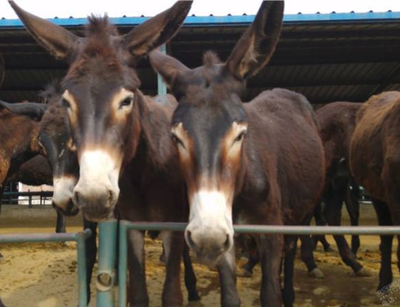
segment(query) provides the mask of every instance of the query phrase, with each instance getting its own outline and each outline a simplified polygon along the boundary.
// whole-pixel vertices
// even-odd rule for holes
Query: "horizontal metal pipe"
[[[87,229],[83,231],[75,233],[69,233],[47,234],[40,234],[42,233],[34,234],[14,234],[0,235],[0,244],[9,243],[27,243],[52,242],[56,242],[77,241],[78,237],[82,236],[87,239],[91,234],[91,230]]]
[[[290,226],[268,225],[234,225],[234,229],[236,233],[272,234],[299,235],[315,235],[319,234],[342,235],[352,235],[356,234],[363,235],[400,235],[400,227],[396,226],[319,226]],[[176,231],[184,231],[187,225],[186,223],[166,223],[144,222],[135,222],[135,223],[123,221],[124,225],[128,231],[129,229],[142,230],[148,230],[159,231],[163,230]]]

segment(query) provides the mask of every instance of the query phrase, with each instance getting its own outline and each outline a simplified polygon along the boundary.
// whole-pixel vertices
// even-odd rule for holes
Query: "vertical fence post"
[[[162,77],[158,73],[157,77],[158,89],[157,95],[163,95],[167,94],[167,88],[165,83]],[[160,51],[165,54],[166,54],[166,46],[165,44],[161,46],[160,47]]]
[[[127,227],[128,221],[120,221],[119,230],[119,255],[118,253],[119,258],[118,275],[118,290],[119,288],[118,297],[118,307],[126,307],[127,303],[127,255],[128,249],[127,244]]]
[[[78,288],[79,302],[78,307],[86,307],[88,300],[87,286],[86,253],[86,244],[85,240],[89,237],[83,233],[79,233],[76,235],[77,249],[78,275]],[[91,235],[91,231],[87,231],[88,234]]]
[[[115,219],[99,223],[99,249],[98,272],[96,278],[97,300],[97,307],[114,307],[114,293],[113,293],[115,281],[115,270],[116,248],[116,242],[117,238],[116,234],[117,228],[117,222]]]

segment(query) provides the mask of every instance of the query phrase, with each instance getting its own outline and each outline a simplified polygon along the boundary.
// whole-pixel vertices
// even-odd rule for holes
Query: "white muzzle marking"
[[[62,177],[57,177],[53,179],[53,190],[54,188],[53,197],[53,203],[58,207],[64,210],[66,210],[73,197],[73,191],[77,182],[77,181],[74,177],[70,176],[60,176]]]
[[[233,246],[233,235],[234,235],[232,219],[232,205],[224,193],[217,191],[200,190],[193,195],[191,199],[191,203],[189,223],[185,233],[186,239],[190,246],[196,253],[198,257],[204,258],[206,262],[214,261],[224,253],[230,250]]]
[[[106,189],[112,191],[117,198],[119,194],[119,188],[118,184],[120,168],[121,168],[121,163],[107,152],[102,150],[87,150],[82,153],[79,161],[80,167],[80,178],[76,188],[83,191],[87,194],[91,193],[96,194],[96,193],[103,194]]]

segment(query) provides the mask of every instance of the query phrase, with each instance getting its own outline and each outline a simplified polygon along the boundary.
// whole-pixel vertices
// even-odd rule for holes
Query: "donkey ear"
[[[168,41],[176,35],[183,23],[191,7],[193,0],[179,0],[171,8],[157,15],[138,26],[122,37],[129,51],[135,58],[139,58],[148,54],[149,52]]]
[[[282,26],[284,3],[283,1],[263,1],[263,2],[252,24],[245,32],[240,39],[226,62],[227,69],[238,79],[244,79],[256,74],[262,67],[268,63],[273,53],[278,42]]]
[[[47,109],[47,105],[38,103],[8,103],[0,100],[0,110],[2,109],[6,109],[12,113],[15,114],[19,115],[23,115],[31,118],[32,119],[40,121],[42,118]]]
[[[29,13],[20,8],[13,0],[9,0],[10,5],[14,10],[25,26],[27,30],[37,41],[40,44],[48,50],[51,54],[57,58],[66,58],[71,52],[79,38],[67,30],[46,20]]]
[[[179,61],[174,58],[163,53],[155,49],[149,56],[151,65],[156,72],[160,74],[170,89],[172,88],[175,80],[178,75],[185,72],[191,70]]]

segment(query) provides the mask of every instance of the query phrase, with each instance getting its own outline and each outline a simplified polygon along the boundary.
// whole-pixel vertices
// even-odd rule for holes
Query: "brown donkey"
[[[325,203],[324,216],[329,225],[340,225],[341,221],[341,211],[343,202],[345,202],[351,219],[352,225],[358,225],[358,217],[359,213],[358,200],[350,193],[354,192],[349,190],[350,184],[354,190],[358,187],[350,173],[349,166],[349,154],[350,140],[355,129],[356,115],[358,111],[361,107],[363,103],[341,102],[333,102],[321,108],[316,111],[316,118],[319,126],[320,134],[324,146],[326,171],[325,186],[323,196],[323,202]],[[359,246],[359,241],[358,237],[353,237],[352,250],[350,248],[344,236],[334,236],[336,242],[341,256],[344,263],[351,267],[357,276],[369,276],[369,272],[356,260],[356,252]]]
[[[350,164],[351,170],[356,180],[366,189],[373,199],[373,204],[378,216],[379,225],[400,225],[400,134],[399,130],[400,118],[400,92],[385,92],[379,95],[372,96],[362,107],[357,114],[357,119],[356,128],[352,137],[350,147]],[[393,236],[381,236],[381,242],[380,246],[381,254],[381,265],[379,277],[379,290],[391,283],[393,278],[391,264],[392,244]],[[398,255],[398,266],[400,270],[400,248],[397,253]]]
[[[254,21],[241,38],[226,62],[221,64],[214,53],[205,53],[204,66],[191,70],[175,59],[158,52],[153,52],[150,57],[152,65],[165,79],[179,103],[172,120],[171,136],[175,144],[182,171],[187,185],[190,208],[189,224],[185,232],[186,241],[199,258],[205,262],[217,263],[221,278],[222,306],[239,306],[240,302],[236,289],[233,231],[233,224],[298,225],[303,224],[313,212],[323,187],[324,177],[324,153],[312,107],[302,95],[282,89],[263,92],[251,102],[243,104],[239,97],[245,86],[245,79],[257,73],[270,60],[279,38],[283,15],[283,1],[263,1]],[[285,250],[283,302],[287,306],[292,306],[294,301],[293,272],[296,236],[269,235],[255,235],[260,253],[262,270],[261,306],[282,306],[282,292],[280,280],[280,264]]]
[[[93,221],[99,221],[112,216],[117,202],[121,218],[137,221],[187,221],[187,203],[185,191],[169,135],[171,115],[176,106],[173,98],[169,96],[160,102],[144,96],[139,90],[140,82],[134,69],[138,61],[152,50],[166,42],[177,33],[191,7],[192,1],[178,1],[172,8],[152,18],[123,36],[119,35],[115,27],[109,24],[107,18],[90,18],[84,37],[78,37],[62,28],[22,10],[14,2],[10,2],[30,33],[56,57],[67,59],[70,65],[67,75],[62,81],[63,93],[61,102],[67,110],[73,136],[76,146],[80,170],[79,180],[74,189],[74,203],[83,213],[86,218]],[[163,306],[182,306],[182,295],[180,285],[180,261],[184,243],[182,233],[162,233],[166,253],[167,273],[163,296]],[[149,302],[145,281],[144,250],[144,240],[142,232],[131,231],[129,235],[130,251],[131,255],[129,259],[130,306],[148,306]]]

